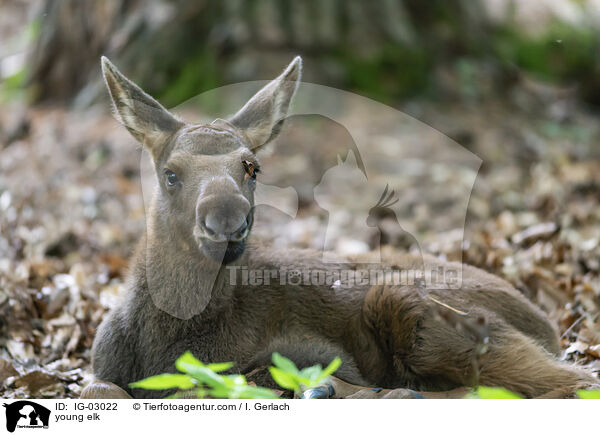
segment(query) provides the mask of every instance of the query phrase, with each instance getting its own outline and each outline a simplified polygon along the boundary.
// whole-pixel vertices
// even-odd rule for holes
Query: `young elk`
[[[442,392],[474,384],[500,386],[528,397],[571,395],[577,388],[598,386],[598,381],[582,369],[557,360],[558,347],[557,334],[542,312],[505,281],[473,267],[463,266],[460,290],[429,290],[424,298],[415,286],[359,285],[332,289],[330,285],[282,284],[276,277],[260,285],[248,285],[224,266],[244,266],[254,270],[325,270],[342,265],[320,263],[321,253],[305,250],[276,251],[248,239],[253,222],[253,194],[260,165],[254,153],[276,135],[300,80],[301,59],[297,56],[279,77],[269,83],[228,120],[218,119],[206,126],[183,123],[118,71],[105,57],[101,66],[119,120],[152,155],[156,174],[156,188],[147,223],[147,231],[132,261],[128,295],[122,304],[107,316],[99,328],[93,348],[93,365],[96,381],[85,388],[83,398],[160,397],[167,393],[132,389],[130,383],[152,375],[174,371],[174,360],[188,349],[204,362],[233,361],[243,373],[268,365],[273,352],[280,352],[300,366],[325,365],[338,355],[344,361],[333,382],[338,397],[357,390],[351,384],[368,388],[407,389]],[[396,253],[386,256],[386,263],[398,269],[411,269],[423,259]],[[485,353],[477,329],[478,321],[486,326]],[[427,256],[428,268],[444,265]]]

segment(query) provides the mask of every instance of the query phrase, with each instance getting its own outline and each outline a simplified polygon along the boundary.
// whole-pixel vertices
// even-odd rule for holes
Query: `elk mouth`
[[[216,234],[196,226],[194,229],[194,235],[198,243],[200,249],[203,253],[214,261],[223,264],[228,264],[239,258],[245,250],[246,245],[246,241],[253,223],[253,214],[250,213],[241,227],[233,233],[229,234]]]
[[[204,240],[201,245],[201,251],[215,262],[225,265],[234,261],[240,257],[245,250],[246,245],[246,241],[244,240],[236,242],[232,241],[226,242],[215,242]]]

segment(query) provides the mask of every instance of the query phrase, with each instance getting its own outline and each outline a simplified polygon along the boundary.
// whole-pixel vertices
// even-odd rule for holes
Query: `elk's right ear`
[[[179,120],[155,100],[122,74],[105,56],[101,60],[103,75],[114,105],[118,120],[128,129],[131,134],[149,150],[154,158],[158,157],[168,138],[182,126],[183,122]]]

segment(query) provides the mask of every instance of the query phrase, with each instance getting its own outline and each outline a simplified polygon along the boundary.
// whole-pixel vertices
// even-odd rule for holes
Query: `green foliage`
[[[475,399],[522,399],[522,397],[504,388],[492,387],[479,386],[464,398]]]
[[[6,101],[24,98],[25,96],[25,88],[27,81],[27,71],[24,66],[9,76],[3,78],[0,82],[0,101]],[[40,31],[40,20],[34,19],[28,23],[22,31],[12,40],[7,42],[12,46],[25,47],[33,43],[38,38]]]
[[[539,130],[542,134],[551,139],[561,139],[576,142],[589,142],[593,138],[593,133],[589,127],[573,124],[567,124],[559,122],[549,121],[541,121],[539,125]]]
[[[454,68],[457,75],[460,94],[470,99],[476,95],[481,76],[491,64],[496,70],[511,74],[517,69],[528,73],[537,79],[555,83],[590,82],[594,80],[597,68],[596,54],[600,46],[599,41],[592,28],[581,27],[555,22],[548,26],[544,32],[535,36],[528,35],[516,25],[509,24],[487,30],[479,40],[460,37],[462,30],[455,22],[450,28],[454,43],[438,41],[434,43],[408,44],[383,44],[365,54],[359,54],[354,50],[340,49],[331,54],[341,66],[345,74],[346,86],[369,97],[385,102],[416,95],[433,95],[439,80],[436,74],[438,67],[451,59],[455,59]]]
[[[160,390],[176,388],[182,390],[190,389],[196,386],[196,383],[194,379],[184,374],[162,374],[154,376],[129,384],[133,388],[139,388],[151,390]]]
[[[578,390],[577,393],[578,397],[582,399],[600,399],[600,390]]]
[[[274,353],[272,359],[275,366],[269,368],[271,374],[274,380],[283,388],[297,392],[307,389],[315,387],[321,384],[339,368],[341,364],[341,358],[335,358],[324,370],[320,364],[299,370],[293,362],[278,353]]]
[[[6,77],[2,83],[1,90],[3,95],[4,95],[9,99],[23,89],[25,83],[26,77],[26,73],[25,69],[21,69],[15,73],[11,75]]]
[[[183,60],[182,64],[178,66],[178,70],[173,74],[166,87],[159,96],[160,100],[165,102],[169,106],[173,106],[181,103],[189,98],[209,89],[216,88],[221,84],[221,72],[217,64],[215,54],[208,50],[203,50]]]
[[[515,66],[528,72],[540,79],[557,82],[576,79],[585,74],[589,74],[594,71],[595,63],[595,57],[598,47],[598,42],[592,29],[568,25],[563,23],[556,22],[551,25],[541,34],[534,36],[527,36],[519,29],[507,26],[497,31],[492,40],[495,53],[501,62],[510,66]]]
[[[170,397],[176,398],[193,394],[200,398],[206,397],[244,399],[273,399],[278,397],[273,391],[266,388],[248,385],[244,375],[223,375],[218,373],[231,369],[235,364],[229,362],[223,363],[205,364],[194,357],[192,353],[188,351],[178,358],[175,363],[176,368],[183,374],[161,374],[143,379],[130,384],[130,387],[151,390],[164,390],[175,389],[179,391]],[[275,367],[269,368],[274,380],[283,388],[294,391],[299,392],[304,388],[311,388],[323,382],[338,369],[342,361],[337,357],[324,369],[318,365],[299,370],[293,362],[277,353],[273,353],[273,360]]]
[[[367,55],[357,56],[356,52],[342,50],[333,55],[344,68],[346,76],[346,86],[380,101],[393,101],[398,98],[412,96],[427,90],[431,80],[433,61],[432,54],[421,47],[415,47],[407,45],[393,44],[387,44],[382,46],[375,51]]]
[[[522,399],[522,397],[504,388],[490,387],[480,386],[464,397],[468,399]],[[600,390],[578,390],[577,393],[578,397],[582,399],[600,399]]]

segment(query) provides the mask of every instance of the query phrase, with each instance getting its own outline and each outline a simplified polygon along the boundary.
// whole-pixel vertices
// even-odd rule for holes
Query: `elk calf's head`
[[[193,249],[217,262],[228,263],[238,258],[243,252],[253,221],[254,190],[260,166],[254,152],[275,136],[285,116],[300,79],[301,59],[296,57],[282,74],[262,89],[228,120],[218,119],[207,125],[187,124],[177,118],[117,70],[109,60],[103,57],[102,66],[104,77],[115,107],[118,119],[143,146],[147,148],[153,159],[158,185],[151,209],[153,231],[159,231],[173,242],[187,249]]]

